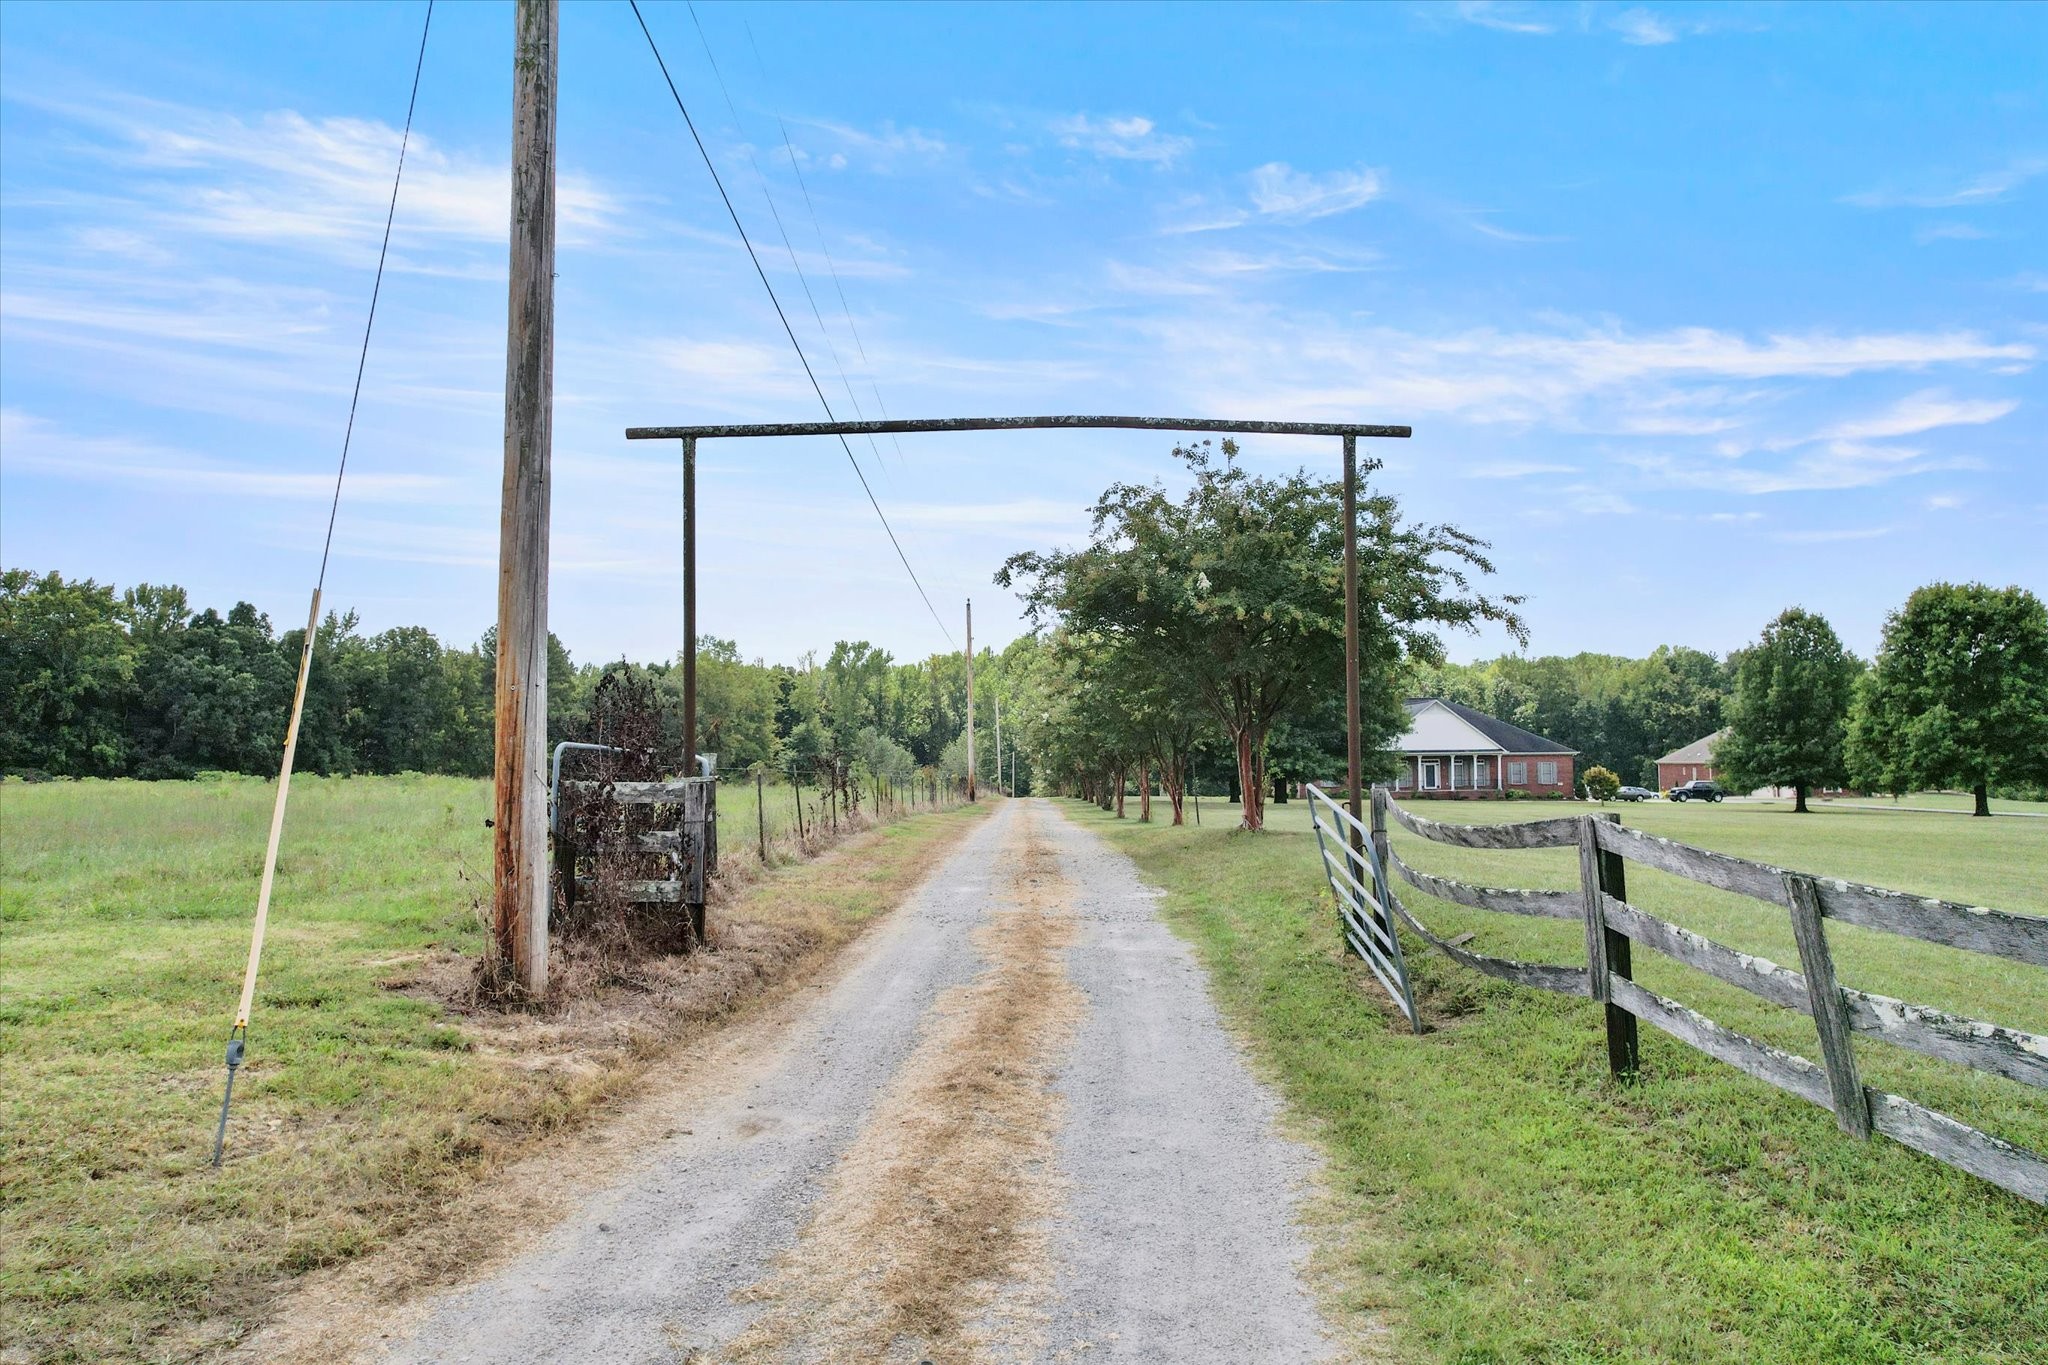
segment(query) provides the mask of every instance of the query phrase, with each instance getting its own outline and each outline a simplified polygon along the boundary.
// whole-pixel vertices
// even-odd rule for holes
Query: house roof
[[[1500,752],[1511,754],[1577,754],[1577,750],[1458,703],[1432,698],[1411,698],[1404,703],[1410,718],[1410,730],[1396,746],[1398,752],[1440,751],[1441,745],[1416,746],[1408,741],[1425,722],[1426,713],[1437,707],[1476,732]]]
[[[1711,764],[1717,743],[1731,732],[1726,727],[1654,761],[1658,763],[1691,764]]]

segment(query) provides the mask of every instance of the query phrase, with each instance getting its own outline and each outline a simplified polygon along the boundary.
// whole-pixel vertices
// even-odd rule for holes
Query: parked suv
[[[1667,793],[1668,799],[1678,802],[1690,800],[1698,800],[1718,802],[1723,799],[1724,793],[1717,783],[1710,780],[1696,779],[1670,789]]]

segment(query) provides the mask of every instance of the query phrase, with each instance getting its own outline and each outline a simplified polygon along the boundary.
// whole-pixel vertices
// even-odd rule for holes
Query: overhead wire
[[[807,275],[802,267],[765,175],[750,143],[746,141],[744,126],[692,0],[687,5],[706,57],[740,138],[746,156],[804,293],[830,358],[858,420],[866,420],[829,330],[826,326]],[[866,437],[878,469],[887,470],[873,435]]]
[[[245,1057],[247,1029],[254,1001],[290,785],[319,624],[319,612],[338,514],[338,507],[366,370],[367,360],[395,216],[395,210],[417,102],[435,0],[428,0],[408,101],[407,110],[349,408],[317,577],[301,648],[301,657],[285,739],[242,989],[226,1049],[227,1074],[212,1160],[215,1169],[221,1165],[236,1072]]]
[[[679,110],[749,257],[805,373],[829,419],[837,421],[821,385],[754,248],[702,138],[686,106],[640,8],[637,0],[629,0],[629,5],[644,35],[674,102]],[[916,573],[845,436],[838,435],[843,450],[894,549],[924,604],[950,645],[958,647]]]
[[[868,385],[884,420],[888,420],[890,416],[853,315],[845,288],[813,201],[785,120],[778,114],[777,123],[789,161],[842,307],[842,312],[868,380]],[[766,79],[767,68],[749,20],[742,16],[742,24],[759,70]],[[890,432],[890,440],[900,467],[906,462],[899,437]]]

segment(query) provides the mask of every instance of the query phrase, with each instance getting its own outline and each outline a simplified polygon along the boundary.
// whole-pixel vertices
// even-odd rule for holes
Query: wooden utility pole
[[[547,596],[550,493],[558,0],[520,0],[516,3],[508,329],[495,695],[495,821],[493,925],[498,952],[527,991],[540,995],[547,986],[549,901],[547,829]]]
[[[1000,719],[1000,689],[993,692],[994,710],[994,770],[998,795],[1007,795],[1004,785],[1003,776]]]
[[[966,724],[967,754],[966,798],[970,803],[977,798],[974,714],[974,659],[971,599],[966,602],[966,667],[967,689]]]
[[[1359,640],[1359,615],[1357,547],[1357,472],[1356,437],[1343,436],[1343,561],[1345,620],[1345,674],[1346,700],[1348,808],[1354,824],[1349,841],[1355,851],[1361,846],[1356,827],[1362,816],[1361,790],[1362,758]]]

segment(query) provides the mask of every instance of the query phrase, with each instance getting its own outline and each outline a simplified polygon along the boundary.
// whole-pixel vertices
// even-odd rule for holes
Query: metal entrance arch
[[[1400,439],[1412,436],[1411,426],[1346,423],[1088,415],[1035,416],[654,426],[626,428],[627,440],[681,440],[684,460],[684,546],[685,566],[684,737],[686,772],[695,765],[696,712],[695,481],[696,446],[699,440],[1062,429],[1096,429],[1335,437],[1341,439],[1343,464],[1345,639],[1348,827],[1344,833],[1356,866],[1370,855],[1363,821],[1356,524],[1358,438]],[[1394,968],[1403,988],[1395,997],[1413,1026],[1416,1019],[1403,968]],[[1380,965],[1359,948],[1377,973]],[[1385,932],[1394,933],[1390,915]]]
[[[653,426],[626,428],[627,440],[681,440],[684,458],[685,648],[684,665],[686,765],[694,765],[696,724],[695,535],[695,454],[698,440],[1054,429],[1097,429],[1340,437],[1343,458],[1344,564],[1346,615],[1347,806],[1354,821],[1362,820],[1356,529],[1357,464],[1356,441],[1360,438],[1402,439],[1412,436],[1411,426],[1349,423],[1087,415],[1034,416]]]

